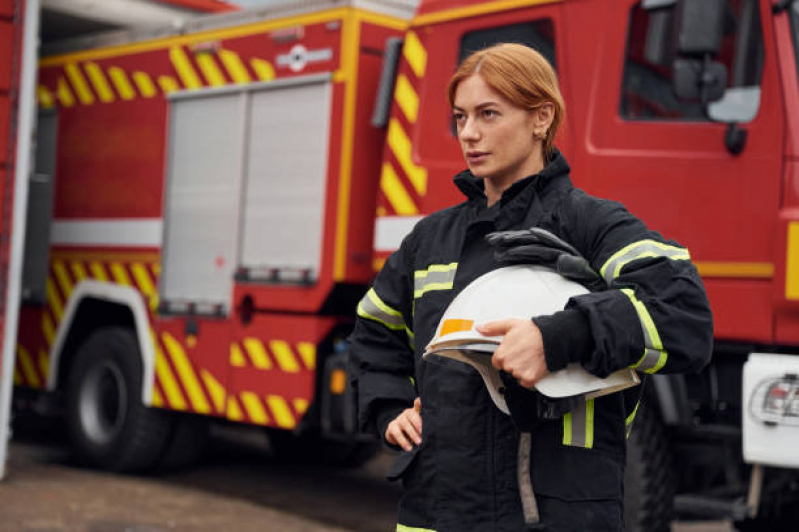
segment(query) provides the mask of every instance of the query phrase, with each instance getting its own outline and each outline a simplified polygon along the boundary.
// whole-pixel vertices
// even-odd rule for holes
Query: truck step
[[[717,498],[705,495],[691,494],[677,495],[674,500],[674,508],[676,513],[681,516],[701,517],[707,519],[729,519],[735,521],[739,521],[745,519],[749,514],[749,510],[746,504],[745,498],[741,497],[733,500]]]

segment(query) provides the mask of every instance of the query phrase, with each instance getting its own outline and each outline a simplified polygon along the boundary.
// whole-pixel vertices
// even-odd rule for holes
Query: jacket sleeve
[[[699,371],[710,359],[713,335],[712,315],[703,284],[686,248],[650,230],[619,203],[592,198],[580,192],[561,228],[567,238],[585,256],[607,284],[607,289],[571,298],[563,312],[536,320],[542,333],[549,370],[560,369],[570,362],[579,362],[591,373],[602,378],[626,366],[649,374]]]
[[[351,383],[356,393],[359,425],[362,432],[376,434],[382,438],[388,424],[403,410],[412,406],[415,397],[413,340],[412,321],[412,270],[409,256],[410,238],[406,238],[401,247],[389,257],[373,285],[359,303],[354,331],[350,338],[351,342],[349,360]]]

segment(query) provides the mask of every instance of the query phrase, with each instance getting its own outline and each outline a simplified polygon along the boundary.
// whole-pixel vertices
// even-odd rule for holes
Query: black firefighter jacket
[[[421,359],[424,347],[431,341],[443,312],[456,295],[474,279],[498,267],[484,238],[488,232],[533,227],[545,228],[574,246],[606,280],[608,289],[571,298],[565,310],[551,316],[533,317],[542,333],[548,370],[555,371],[576,360],[590,373],[602,377],[627,366],[644,373],[698,371],[708,362],[712,346],[712,317],[702,283],[686,249],[652,231],[618,203],[592,197],[571,185],[567,161],[556,151],[542,172],[514,183],[494,206],[487,207],[482,181],[463,171],[454,181],[468,200],[422,219],[389,259],[359,306],[350,359],[362,430],[383,436],[388,423],[420,396],[423,427],[421,445],[400,455],[389,474],[389,479],[401,479],[404,488],[399,507],[397,531],[420,532],[518,531],[525,529],[516,476],[519,429],[531,420],[513,419],[495,408],[478,373],[465,364],[436,365]],[[549,531],[622,530],[626,426],[635,414],[619,393],[585,401],[559,419],[535,422],[532,435],[530,476],[543,523]]]

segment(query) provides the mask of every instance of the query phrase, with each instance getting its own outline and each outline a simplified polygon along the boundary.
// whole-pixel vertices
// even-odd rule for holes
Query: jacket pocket
[[[401,479],[415,462],[420,449],[419,446],[415,446],[411,451],[401,451],[400,455],[395,460],[389,469],[386,476],[387,480],[394,481]]]
[[[551,442],[547,445],[540,441],[534,443],[533,456],[531,467],[531,475],[534,492],[538,495],[556,498],[568,502],[584,501],[621,500],[623,495],[624,458],[601,450],[555,445]]]

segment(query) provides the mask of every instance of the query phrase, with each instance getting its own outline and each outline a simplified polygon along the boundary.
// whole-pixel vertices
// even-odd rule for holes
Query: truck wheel
[[[172,471],[189,468],[197,463],[201,458],[207,446],[209,434],[209,427],[208,420],[201,416],[175,413],[172,431],[157,466],[159,470]]]
[[[275,456],[281,460],[299,462],[311,462],[319,464],[355,468],[359,467],[375,456],[380,448],[380,442],[365,441],[344,441],[328,440],[316,435],[307,434],[298,436],[289,431],[274,429],[267,429],[271,449]]]
[[[656,412],[644,408],[642,404],[639,408],[631,434],[627,441],[627,460],[625,478],[625,519],[628,532],[668,532],[673,518],[673,501],[675,493],[675,479],[672,471],[670,455],[662,424]]]
[[[107,327],[92,333],[78,350],[67,381],[67,422],[70,439],[78,457],[89,465],[112,471],[136,472],[146,470],[154,465],[160,454],[170,431],[171,419],[168,413],[142,405],[141,394],[143,374],[142,363],[136,338],[131,330],[119,327]]]

